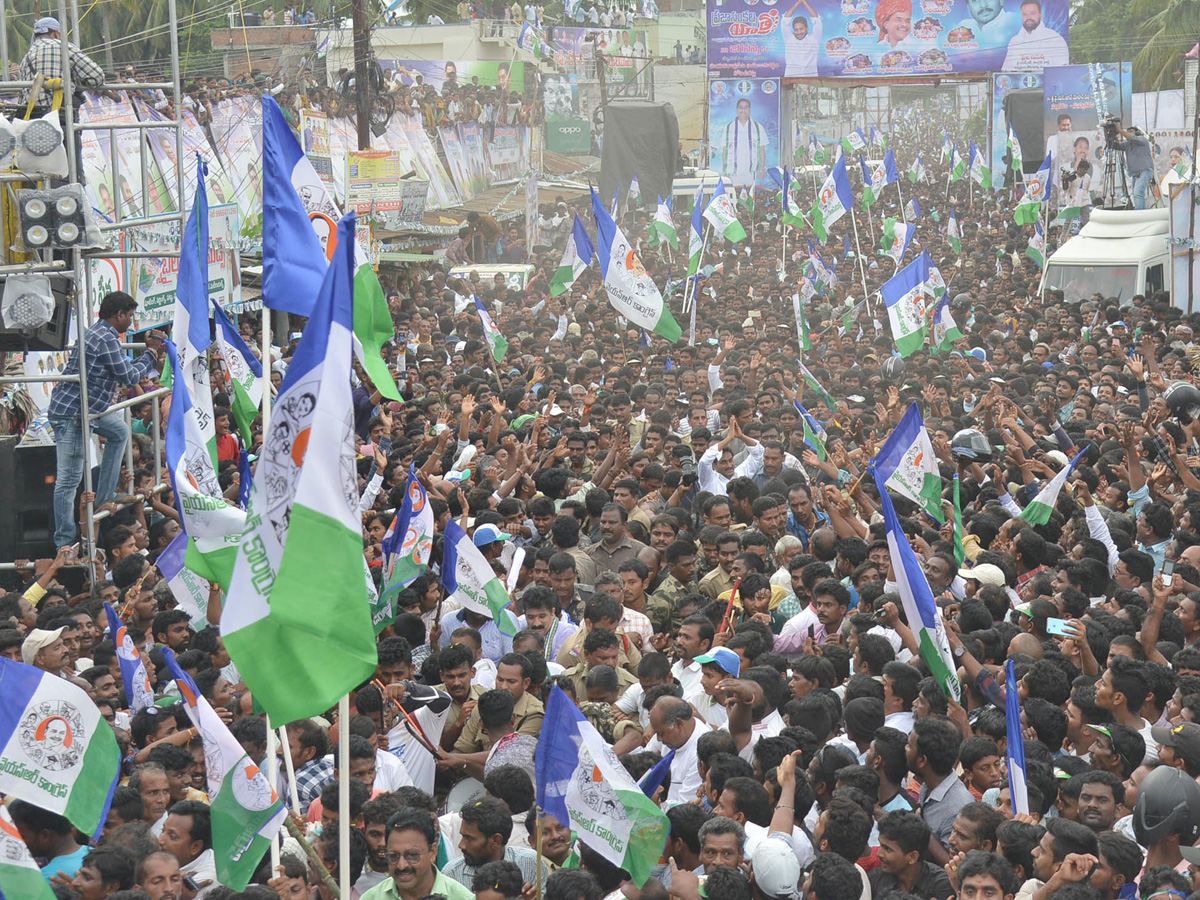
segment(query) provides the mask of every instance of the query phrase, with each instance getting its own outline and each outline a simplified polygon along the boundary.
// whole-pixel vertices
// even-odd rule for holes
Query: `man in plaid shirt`
[[[104,296],[99,311],[99,321],[85,332],[82,338],[86,352],[86,378],[89,413],[103,414],[121,385],[134,385],[158,371],[164,346],[162,334],[153,331],[145,336],[148,351],[132,362],[120,347],[120,337],[130,326],[138,304],[128,293],[115,291]],[[85,434],[81,426],[81,387],[79,383],[59,382],[54,388],[47,414],[55,436],[57,452],[57,470],[54,496],[55,546],[62,548],[76,540],[75,497],[83,472]],[[106,439],[96,487],[96,504],[101,505],[114,498],[125,449],[130,433],[119,411],[92,419],[91,430]],[[79,348],[78,343],[63,371],[64,376],[79,374]]]
[[[56,18],[47,16],[38,19],[34,24],[32,44],[22,60],[19,71],[21,80],[31,81],[39,74],[49,78],[63,78],[62,42],[60,35],[60,24]],[[72,88],[77,91],[86,88],[100,88],[105,82],[104,70],[73,44],[68,44],[70,60]],[[53,91],[43,88],[35,104],[41,107],[50,108]]]

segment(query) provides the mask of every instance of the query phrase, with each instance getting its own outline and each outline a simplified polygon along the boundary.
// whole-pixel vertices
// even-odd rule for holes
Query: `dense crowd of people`
[[[387,402],[357,363],[354,392],[364,560],[381,580],[385,537],[405,494],[410,465],[428,492],[437,527],[429,569],[398,595],[396,620],[379,633],[376,678],[355,690],[348,722],[329,716],[287,724],[292,782],[281,765],[280,786],[328,872],[339,877],[339,791],[350,791],[350,878],[363,898],[515,900],[541,893],[548,900],[966,898],[970,900],[1186,900],[1200,881],[1200,493],[1194,316],[1179,313],[1165,294],[1127,298],[1038,291],[1039,267],[1023,254],[1032,228],[1013,224],[1011,197],[947,182],[938,146],[959,123],[914,115],[888,133],[902,172],[920,151],[930,180],[901,187],[920,202],[915,250],[929,250],[945,279],[960,338],[948,352],[918,351],[899,364],[878,291],[897,267],[873,253],[884,216],[900,216],[900,195],[890,186],[870,214],[859,207],[833,226],[822,252],[838,281],[806,307],[813,347],[801,351],[791,300],[811,235],[793,229],[784,247],[779,202],[764,191],[739,211],[747,241],[709,240],[696,296],[694,342],[682,306],[681,253],[649,240],[650,210],[626,210],[621,223],[685,332],[674,344],[619,320],[593,267],[557,298],[548,295],[576,211],[590,222],[587,198],[547,208],[527,287],[476,272],[460,280],[433,264],[381,273],[398,338],[384,350],[405,403]],[[25,569],[0,600],[0,653],[78,683],[96,703],[120,742],[124,772],[100,839],[88,842],[61,817],[17,800],[11,817],[58,896],[94,900],[331,897],[329,886],[288,837],[278,871],[265,859],[245,892],[217,884],[203,742],[177,703],[162,651],[169,647],[255,763],[265,766],[266,726],[220,638],[220,588],[199,622],[183,609],[156,564],[180,528],[170,493],[129,501],[161,479],[148,404],[137,413],[133,471],[102,471],[97,503],[121,502],[101,524],[100,560],[82,584],[71,545]],[[535,803],[537,741],[552,688],[566,692],[635,779],[674,750],[666,780],[653,792],[670,825],[655,875],[642,886]],[[912,403],[922,411],[940,471],[945,525],[899,494],[892,499],[943,617],[963,694],[950,699],[922,657],[918,625],[906,617],[869,462]],[[512,591],[505,627],[447,595],[437,574],[449,521],[457,521]],[[102,603],[118,609],[146,665],[160,704],[132,714]],[[139,358],[103,358],[101,411],[124,385],[144,390],[160,377],[158,345]],[[221,487],[237,502],[239,442],[222,378],[214,378]],[[1034,525],[1019,513],[1078,454],[1082,454],[1047,521]],[[1019,704],[1025,779],[1015,798],[1007,774],[1006,706]],[[85,339],[114,345],[130,310],[113,294]],[[503,246],[479,216],[464,224],[463,253],[478,262]],[[487,309],[509,345],[501,360],[492,359],[472,296]],[[350,728],[349,783],[338,783],[331,732]],[[278,389],[296,341],[262,362]],[[951,209],[963,229],[959,253],[943,235]],[[827,406],[799,373],[799,357],[831,397]],[[820,448],[792,400],[820,421]],[[952,476],[959,475],[961,526],[951,514]],[[249,313],[238,323],[255,347],[259,322]],[[51,412],[66,416],[78,397],[63,393]],[[676,203],[676,231],[686,236],[689,213]],[[418,715],[432,754],[407,726]]]

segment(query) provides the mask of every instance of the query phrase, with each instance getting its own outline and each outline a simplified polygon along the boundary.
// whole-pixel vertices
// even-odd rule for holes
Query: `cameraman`
[[[1111,148],[1124,151],[1127,165],[1132,179],[1132,190],[1134,209],[1146,209],[1146,193],[1153,176],[1153,157],[1150,143],[1137,126],[1131,126],[1127,131],[1118,120],[1116,130],[1125,140],[1111,142]]]

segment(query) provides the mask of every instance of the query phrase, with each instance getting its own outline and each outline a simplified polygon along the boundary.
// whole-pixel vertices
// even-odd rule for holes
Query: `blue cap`
[[[694,657],[694,662],[702,664],[713,664],[718,666],[729,675],[737,677],[740,671],[740,658],[736,652],[724,647],[712,648],[707,654]]]
[[[986,361],[987,357],[986,350],[980,347],[973,348],[968,351],[970,355],[981,361]]]
[[[473,541],[476,547],[482,547],[497,541],[511,539],[511,535],[500,531],[496,525],[488,523],[480,526],[474,530]]]

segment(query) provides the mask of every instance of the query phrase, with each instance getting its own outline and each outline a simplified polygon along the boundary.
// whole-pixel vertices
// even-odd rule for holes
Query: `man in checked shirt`
[[[114,290],[101,300],[98,322],[86,330],[82,338],[86,352],[86,378],[89,413],[102,415],[112,402],[119,386],[133,386],[143,379],[158,374],[164,346],[162,334],[156,331],[145,334],[146,352],[131,362],[120,346],[120,337],[130,326],[138,304],[128,293]],[[76,541],[75,497],[83,472],[85,434],[81,426],[81,392],[79,383],[57,382],[46,414],[56,436],[57,468],[54,496],[55,546],[60,548]],[[103,505],[114,497],[125,448],[131,434],[119,411],[92,419],[91,429],[106,440],[96,486],[96,505]],[[79,347],[77,343],[62,374],[69,375],[79,374]]]
[[[34,24],[32,44],[20,64],[19,74],[22,80],[32,81],[39,73],[50,79],[63,78],[62,42],[60,34],[61,26],[56,18],[48,16],[37,19]],[[77,91],[87,88],[99,88],[106,82],[103,69],[73,44],[68,43],[72,88]],[[45,111],[51,107],[53,91],[43,87],[35,105]]]

